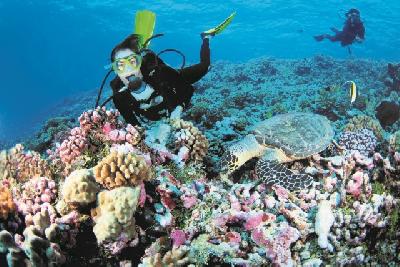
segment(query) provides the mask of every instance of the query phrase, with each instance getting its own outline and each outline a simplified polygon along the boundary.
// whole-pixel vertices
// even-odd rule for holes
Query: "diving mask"
[[[114,71],[118,74],[126,72],[128,67],[132,69],[127,71],[136,71],[140,69],[142,60],[142,56],[138,54],[133,54],[126,57],[117,59],[112,63],[112,67]]]

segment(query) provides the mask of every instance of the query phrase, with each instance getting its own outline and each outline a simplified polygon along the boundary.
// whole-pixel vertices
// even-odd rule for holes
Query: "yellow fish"
[[[343,84],[345,85],[349,84],[349,90],[351,103],[352,103],[356,100],[357,94],[357,87],[354,81],[347,81]]]

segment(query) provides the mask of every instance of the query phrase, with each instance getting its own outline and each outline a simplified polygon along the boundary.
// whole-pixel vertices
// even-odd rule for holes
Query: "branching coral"
[[[202,161],[207,153],[209,144],[207,139],[200,131],[200,130],[191,123],[180,119],[181,120],[175,120],[171,122],[172,127],[176,130],[175,137],[176,139],[175,144],[177,148],[181,148],[183,146],[189,148],[190,158],[196,161]]]
[[[151,171],[144,158],[133,153],[124,154],[113,151],[96,166],[95,165],[94,172],[96,181],[104,186],[109,189],[112,189],[119,186],[130,185],[137,185],[144,181],[148,181],[151,177]]]
[[[379,122],[368,116],[362,115],[354,117],[345,125],[345,126],[343,130],[344,132],[349,131],[354,132],[360,129],[367,129],[371,130],[374,134],[380,141],[383,140],[383,135],[384,131],[379,123]]]
[[[25,223],[30,226],[33,222],[33,216],[37,213],[43,210],[47,210],[50,214],[52,222],[56,217],[56,212],[51,204],[55,201],[57,194],[57,190],[55,181],[44,177],[39,177],[30,180],[22,185],[22,191],[17,193],[16,202],[18,206],[18,210],[25,216]]]
[[[3,176],[8,176],[2,178],[14,178],[18,181],[22,182],[34,177],[38,177],[43,176],[52,177],[52,174],[46,160],[42,159],[40,155],[36,152],[32,151],[24,151],[24,147],[18,143],[16,146],[8,151],[2,152],[3,156],[6,162],[5,167],[3,171]]]

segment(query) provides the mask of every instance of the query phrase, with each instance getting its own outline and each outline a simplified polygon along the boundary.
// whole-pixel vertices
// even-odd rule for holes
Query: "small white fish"
[[[355,101],[358,94],[357,91],[357,87],[354,81],[347,81],[343,84],[346,85],[349,87],[349,92],[351,104],[352,103]]]

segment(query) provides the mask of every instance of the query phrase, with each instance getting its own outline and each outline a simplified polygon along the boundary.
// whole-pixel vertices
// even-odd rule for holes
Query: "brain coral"
[[[8,216],[8,214],[14,212],[16,207],[16,206],[13,200],[12,195],[9,189],[5,186],[0,186],[0,218],[6,220]]]
[[[151,178],[151,171],[149,167],[146,163],[144,158],[133,153],[128,153],[128,154],[112,151],[111,153],[94,167],[94,172],[96,181],[104,186],[109,189],[112,189],[119,186],[130,185],[138,185],[140,182],[148,180]]]
[[[98,242],[101,243],[108,239],[114,240],[122,233],[126,234],[128,238],[132,238],[136,236],[134,214],[136,211],[140,194],[140,187],[130,188],[132,187],[119,187],[109,191],[103,191],[98,194],[98,207],[93,212],[93,217],[96,224],[93,229]]]
[[[371,130],[378,139],[379,140],[383,140],[383,135],[384,131],[378,121],[368,116],[362,115],[354,117],[345,125],[343,131],[347,132],[345,131],[355,132],[360,129],[367,129]]]
[[[202,161],[207,153],[209,145],[208,141],[205,136],[201,132],[201,131],[190,122],[185,121],[180,119],[181,120],[175,120],[170,123],[177,131],[175,134],[176,142],[175,140],[175,145],[179,148],[182,146],[186,146],[190,152],[190,158],[196,161]]]
[[[346,154],[350,155],[357,150],[362,156],[368,157],[375,149],[377,145],[377,140],[374,134],[371,130],[367,129],[360,129],[354,132],[343,132],[340,137],[338,144],[346,149]]]
[[[71,206],[79,206],[86,205],[95,201],[96,200],[96,196],[99,190],[99,186],[95,181],[92,171],[87,169],[81,169],[73,172],[67,177],[62,187],[61,193],[64,201]]]

